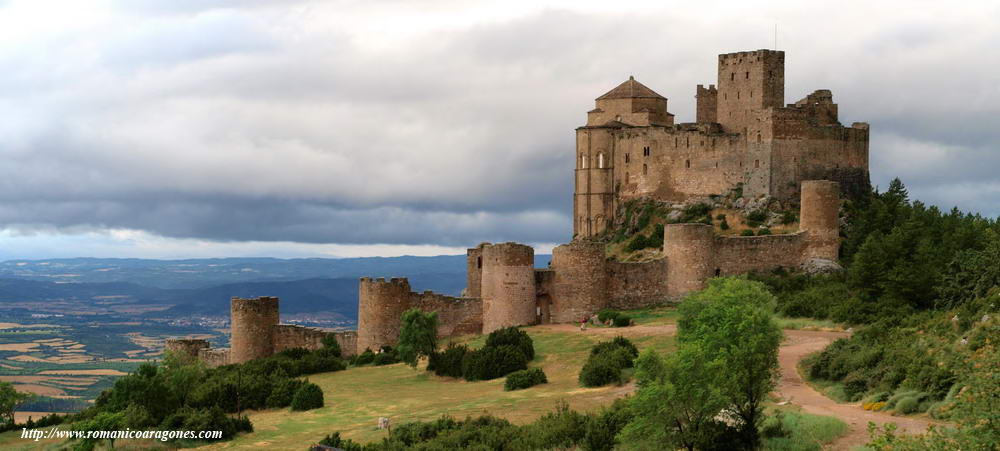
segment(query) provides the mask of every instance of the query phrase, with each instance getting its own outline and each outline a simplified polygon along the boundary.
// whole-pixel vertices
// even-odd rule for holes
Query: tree
[[[763,402],[775,386],[779,374],[778,349],[783,333],[772,318],[776,300],[762,283],[750,281],[742,277],[711,279],[706,289],[688,296],[681,304],[678,336],[679,348],[694,347],[706,358],[715,358],[719,366],[715,371],[725,376],[717,379],[721,394],[726,400],[732,417],[739,422],[739,432],[744,446],[751,449],[759,446],[759,423],[763,418]]]
[[[426,313],[417,308],[406,310],[402,316],[398,346],[396,348],[397,357],[412,367],[416,366],[418,359],[422,356],[428,356],[437,349],[437,335],[438,317],[436,312]]]
[[[34,396],[30,393],[22,392],[17,391],[10,382],[0,382],[0,425],[10,424],[14,424],[14,413],[19,406]]]
[[[636,376],[639,389],[631,404],[635,415],[622,431],[622,442],[639,449],[669,449],[682,448],[690,450],[699,449],[717,442],[716,432],[723,427],[714,419],[726,406],[727,401],[721,391],[722,361],[707,354],[699,342],[693,342],[685,345],[664,359],[651,349],[644,350],[636,363]]]

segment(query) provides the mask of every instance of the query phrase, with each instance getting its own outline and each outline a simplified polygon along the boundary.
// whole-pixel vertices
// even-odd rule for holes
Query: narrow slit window
[[[755,160],[754,165],[755,168],[759,168],[759,160]]]
[[[690,168],[691,167],[690,160],[685,160],[685,166],[686,168]]]
[[[647,175],[648,171],[648,166],[645,164],[644,164],[642,169],[642,173],[643,175]]]

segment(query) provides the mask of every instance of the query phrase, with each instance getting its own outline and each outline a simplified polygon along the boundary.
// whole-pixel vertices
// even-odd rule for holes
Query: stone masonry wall
[[[648,307],[662,304],[668,301],[667,290],[667,262],[665,257],[648,262],[632,263],[612,261],[608,264],[609,277],[609,290],[608,307],[615,309],[632,309]]]
[[[438,337],[448,337],[481,333],[483,328],[483,321],[482,300],[477,298],[457,298],[438,294],[428,291],[418,294],[414,294],[412,305],[426,312],[438,312]]]
[[[801,264],[805,242],[805,234],[800,232],[792,234],[746,237],[738,236],[716,237],[713,275],[727,276],[757,271],[768,271],[779,267],[794,268]]]
[[[231,349],[218,349],[204,348],[199,351],[198,357],[207,367],[212,368],[229,364],[234,362],[230,362]]]
[[[275,353],[288,349],[297,348],[301,348],[309,350],[317,350],[323,348],[323,338],[330,333],[318,329],[295,325],[288,325],[282,324],[274,327],[274,351]]]
[[[384,345],[396,345],[398,338],[401,316],[410,306],[412,295],[407,278],[393,278],[387,282],[384,278],[372,279],[366,277],[360,279],[359,294],[359,312],[357,350],[359,354],[366,349],[376,351]]]
[[[167,339],[165,345],[165,351],[170,352],[182,358],[196,358],[201,350],[209,348],[210,346],[209,341],[202,339]]]
[[[577,322],[605,308],[608,301],[608,275],[604,244],[599,242],[576,241],[571,243],[558,246],[553,250],[551,267],[553,275],[550,296],[551,303],[550,310],[552,322],[559,323]]]

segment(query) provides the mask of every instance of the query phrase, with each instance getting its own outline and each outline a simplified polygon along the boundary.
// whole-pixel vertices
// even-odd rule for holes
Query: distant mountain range
[[[164,260],[82,258],[41,260],[15,260],[0,262],[0,303],[63,300],[97,302],[109,296],[127,297],[131,302],[176,305],[164,316],[181,316],[193,314],[222,315],[228,313],[230,297],[279,296],[283,313],[335,312],[351,322],[357,319],[358,278],[363,276],[380,277],[408,277],[415,291],[429,290],[457,296],[466,285],[466,256],[458,256],[325,259],[228,258],[216,259]],[[550,256],[540,255],[536,257],[536,267],[547,266]]]

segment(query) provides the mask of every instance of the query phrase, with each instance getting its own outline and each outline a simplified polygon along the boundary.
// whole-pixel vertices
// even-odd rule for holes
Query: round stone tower
[[[837,182],[822,180],[803,181],[801,185],[800,230],[806,233],[806,244],[804,254],[804,261],[816,258],[837,261],[839,254],[839,220],[840,198],[839,186]]]
[[[483,267],[482,271],[483,333],[488,333],[504,327],[533,324],[536,320],[536,300],[533,247],[509,242],[484,246],[482,250]]]
[[[373,279],[366,277],[360,279],[359,294],[359,314],[357,344],[357,353],[362,353],[366,349],[377,351],[383,346],[397,344],[402,314],[410,307],[411,289],[407,278],[392,278],[388,282],[383,278]]]
[[[664,230],[664,251],[667,267],[667,295],[671,298],[679,298],[690,292],[704,288],[706,280],[714,275],[714,237],[712,225],[703,224],[667,224]]]
[[[564,323],[579,322],[582,318],[587,317],[606,307],[608,300],[608,275],[605,263],[605,245],[598,242],[575,241],[555,247],[552,254],[552,266],[554,273],[551,313],[552,321],[556,323]]]
[[[240,363],[272,355],[274,348],[274,328],[279,322],[279,299],[275,297],[241,298],[234,297],[231,300],[231,344],[230,363]]]

